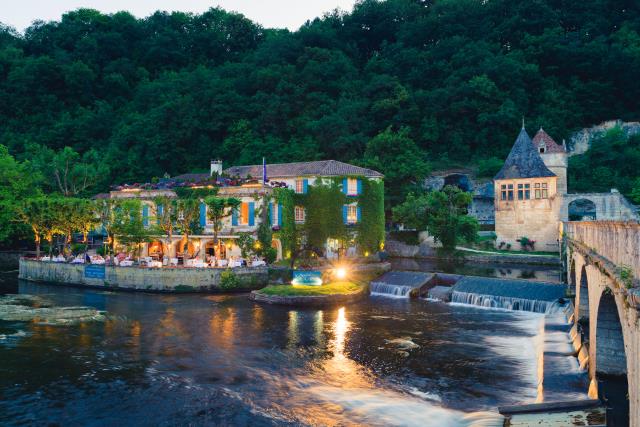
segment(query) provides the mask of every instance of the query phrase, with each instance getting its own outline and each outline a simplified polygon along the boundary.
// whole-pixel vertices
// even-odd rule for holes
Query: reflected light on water
[[[288,312],[288,319],[287,342],[287,347],[291,349],[296,347],[300,339],[298,315],[298,312],[293,310]]]

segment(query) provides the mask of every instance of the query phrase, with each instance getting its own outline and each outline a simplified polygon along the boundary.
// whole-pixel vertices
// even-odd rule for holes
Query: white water
[[[394,285],[381,282],[371,282],[370,287],[371,291],[371,295],[383,296],[399,298],[409,298],[412,287],[408,286]]]
[[[453,291],[451,299],[451,302],[488,308],[493,308],[504,309],[514,311],[524,311],[548,314],[557,311],[559,305],[554,301],[547,301],[519,298],[498,296],[482,294]]]

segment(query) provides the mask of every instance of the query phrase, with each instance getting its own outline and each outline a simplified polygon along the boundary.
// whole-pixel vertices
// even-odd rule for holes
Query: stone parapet
[[[220,286],[221,274],[226,270],[211,268],[151,268],[103,266],[46,262],[26,259],[22,258],[19,264],[19,278],[25,280],[66,284],[100,288],[156,292],[224,292]],[[234,268],[230,270],[236,275],[240,283],[233,291],[258,289],[267,285],[268,281],[268,268],[264,266]],[[88,267],[94,271],[89,272]]]

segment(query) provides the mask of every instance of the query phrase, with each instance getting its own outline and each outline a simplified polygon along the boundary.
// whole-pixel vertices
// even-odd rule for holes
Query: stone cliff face
[[[614,127],[619,126],[627,135],[634,135],[640,133],[640,122],[623,122],[620,120],[610,120],[590,128],[586,128],[572,134],[569,140],[568,147],[570,156],[575,155],[582,154],[588,150],[594,138],[603,134]]]

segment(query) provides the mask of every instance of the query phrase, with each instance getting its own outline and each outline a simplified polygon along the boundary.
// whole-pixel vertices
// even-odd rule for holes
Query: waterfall
[[[538,313],[549,313],[554,312],[559,308],[557,302],[551,301],[537,300],[513,297],[500,296],[472,293],[458,291],[454,290],[450,302],[490,308],[497,308],[518,311],[526,311]]]
[[[382,282],[371,282],[370,287],[371,291],[371,295],[385,296],[389,297],[402,298],[409,298],[411,290],[414,289],[410,286],[395,285],[391,284]]]

